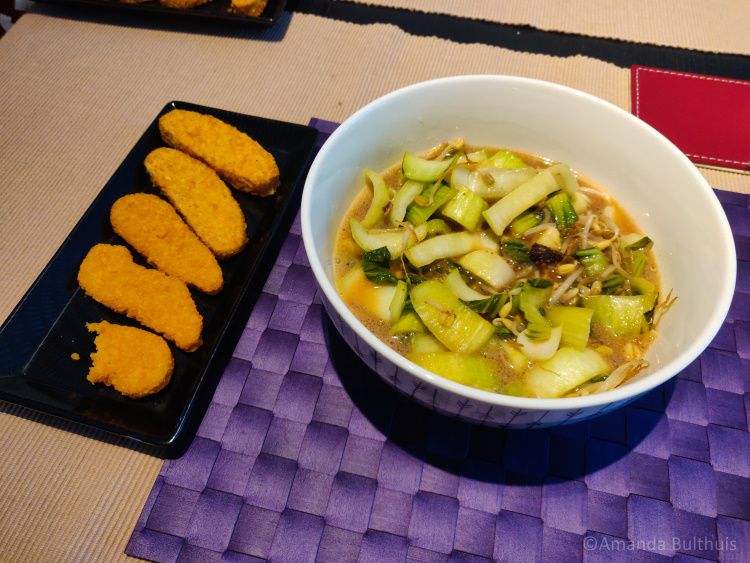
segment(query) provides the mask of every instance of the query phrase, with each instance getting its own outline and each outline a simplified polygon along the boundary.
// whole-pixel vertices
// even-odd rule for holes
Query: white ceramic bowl
[[[652,128],[616,106],[585,93],[543,81],[507,76],[459,76],[419,83],[385,95],[356,112],[331,135],[313,163],[304,188],[301,216],[304,244],[327,311],[342,336],[368,366],[408,396],[435,409],[480,424],[516,427],[541,427],[577,422],[621,407],[679,373],[709,345],[729,310],[736,277],[736,256],[730,229],[720,204],[702,175],[674,145]],[[405,150],[421,150],[458,136],[473,144],[508,147],[564,162],[607,188],[654,241],[664,289],[672,288],[679,299],[660,324],[659,336],[646,355],[651,367],[636,379],[609,392],[585,397],[558,399],[536,399],[505,396],[471,388],[433,374],[402,357],[368,331],[337,294],[332,275],[332,246],[336,229],[362,183],[362,168],[384,169],[398,161]]]

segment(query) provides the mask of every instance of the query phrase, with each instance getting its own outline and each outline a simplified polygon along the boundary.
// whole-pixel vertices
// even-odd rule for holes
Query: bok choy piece
[[[608,276],[602,280],[602,294],[610,294],[614,292],[619,288],[625,284],[625,278],[621,275],[617,274],[613,274]]]
[[[389,218],[392,225],[399,225],[405,218],[407,207],[411,204],[415,197],[421,193],[424,188],[423,184],[412,181],[407,181],[396,193],[392,201],[392,205],[389,214]]]
[[[547,206],[552,214],[558,229],[563,230],[570,227],[578,221],[578,216],[573,206],[570,196],[566,193],[562,191],[550,197],[547,201]]]
[[[430,182],[434,182],[441,178],[457,160],[457,155],[452,158],[441,161],[424,159],[408,151],[403,155],[402,169],[405,177],[411,180],[425,183]]]
[[[379,286],[368,280],[362,268],[355,267],[345,274],[338,283],[338,290],[347,301],[358,305],[375,317],[382,320],[389,321],[391,317],[390,308],[396,289],[396,285],[387,285]]]
[[[491,319],[497,316],[500,309],[508,300],[507,294],[496,294],[480,300],[464,301],[465,304],[474,311],[487,318]]]
[[[627,296],[603,295],[591,296],[584,299],[584,306],[593,310],[591,322],[591,328],[594,335],[601,338],[635,337],[648,328],[648,322],[645,315],[655,307],[656,294],[636,295]]]
[[[497,248],[491,250],[481,249],[470,252],[461,257],[458,261],[459,265],[485,282],[490,285],[493,289],[498,290],[510,284],[515,278],[515,273],[512,267],[501,257],[497,253]]]
[[[410,352],[416,354],[447,352],[446,348],[432,335],[425,333],[414,333],[410,338],[409,342],[410,348]]]
[[[352,237],[357,244],[365,251],[370,251],[378,249],[382,247],[387,247],[391,258],[395,259],[399,257],[403,254],[404,250],[416,242],[416,237],[412,229],[398,229],[376,230],[368,231],[360,222],[353,218],[350,218],[350,225]]]
[[[544,170],[497,202],[483,213],[486,221],[497,235],[501,236],[509,224],[519,215],[533,206],[558,189],[558,185],[549,170]]]
[[[547,169],[554,177],[558,185],[561,189],[572,197],[576,194],[579,188],[578,182],[570,167],[563,163],[556,163]]]
[[[548,337],[543,340],[533,339],[528,336],[528,329],[520,334],[517,338],[517,342],[521,347],[523,354],[531,360],[536,361],[546,360],[552,357],[558,349],[560,343],[562,331],[562,327],[555,327],[550,329]]]
[[[413,311],[408,311],[410,312],[403,313],[399,319],[391,326],[390,333],[392,335],[400,335],[412,333],[426,333],[427,329],[421,321],[417,314]]]
[[[442,219],[431,219],[414,228],[414,231],[418,241],[422,242],[426,237],[440,234],[446,234],[451,232],[449,225]]]
[[[575,255],[581,263],[587,276],[592,277],[598,276],[602,272],[610,265],[606,257],[600,249],[596,247],[588,248],[576,251]]]
[[[607,373],[610,368],[609,364],[602,356],[592,349],[586,349],[579,351],[569,347],[561,347],[553,357],[534,366],[526,372],[523,379],[525,388],[531,397],[548,398],[560,397],[586,382],[594,377]]]
[[[363,270],[367,279],[375,283],[383,284],[381,283],[397,284],[399,281],[390,269],[391,256],[386,246],[363,253]]]
[[[646,262],[646,254],[653,246],[653,241],[648,237],[632,233],[621,237],[621,247],[624,260],[623,265],[626,271],[633,276],[637,277],[641,275]]]
[[[458,256],[462,255],[477,249],[485,249],[497,252],[499,245],[484,233],[471,233],[463,231],[433,237],[408,248],[405,254],[411,264],[418,268],[425,266],[439,259]]]
[[[515,375],[520,375],[528,369],[529,365],[529,360],[515,345],[509,342],[503,342],[501,345],[503,351],[506,357],[508,364]]]
[[[543,279],[536,279],[524,282],[519,295],[519,307],[527,322],[527,327],[524,332],[531,340],[545,340],[549,337],[551,325],[544,315],[544,308],[549,297],[551,282]]]
[[[380,221],[384,215],[384,209],[390,199],[390,193],[381,175],[369,169],[364,169],[365,176],[371,181],[373,188],[373,196],[370,205],[366,214],[362,221],[363,228],[370,228]]]
[[[451,351],[458,352],[473,353],[483,346],[494,334],[494,326],[462,303],[458,299],[446,285],[434,280],[428,280],[412,288],[410,293],[412,305],[427,329],[445,346]]]
[[[518,264],[526,264],[532,262],[529,251],[529,248],[523,241],[515,239],[507,239],[501,242],[501,253]]]
[[[406,220],[412,223],[415,227],[420,225],[427,221],[432,215],[455,195],[456,191],[452,188],[441,183],[436,189],[434,185],[429,185],[423,189],[422,193],[415,198],[415,201],[408,206],[406,214]]]
[[[535,244],[544,246],[555,251],[559,251],[561,248],[562,242],[560,233],[556,226],[551,225],[543,230],[536,236]]]
[[[565,346],[569,346],[581,352],[586,346],[588,342],[590,334],[590,326],[593,310],[581,307],[561,306],[552,306],[547,311],[547,319],[555,326],[562,327],[561,344]]]
[[[390,323],[396,323],[401,316],[408,297],[408,285],[403,281],[399,280],[396,285],[395,291],[389,307],[390,315]]]
[[[544,211],[540,209],[535,209],[522,214],[514,220],[512,222],[510,226],[511,231],[514,236],[521,236],[528,230],[541,224],[544,217]]]
[[[656,286],[652,283],[644,278],[640,277],[634,277],[630,279],[631,287],[637,294],[644,295],[650,295],[655,296],[657,293]]]
[[[407,359],[428,370],[441,376],[465,385],[491,391],[496,390],[499,382],[497,376],[493,373],[491,363],[487,360],[479,356],[449,352],[435,352],[431,353],[410,353],[406,355]]]
[[[454,197],[443,206],[441,213],[444,217],[451,219],[469,231],[473,231],[477,229],[482,221],[482,213],[488,208],[488,204],[480,197],[469,190],[464,189],[459,191]]]
[[[576,213],[582,213],[587,209],[588,205],[586,198],[582,196],[579,190],[579,185],[576,177],[568,166],[563,163],[557,163],[548,169],[555,177],[558,183],[559,187],[569,195],[571,199],[573,207]]]
[[[491,156],[485,161],[480,164],[480,167],[488,167],[488,166],[507,169],[519,169],[528,167],[528,165],[520,158],[507,150],[501,149]]]
[[[513,169],[495,168],[479,168],[473,171],[463,166],[458,166],[451,172],[450,183],[454,189],[467,189],[486,200],[497,200],[505,196],[536,175],[536,170],[532,168],[517,168]]]
[[[486,299],[487,296],[473,289],[465,282],[458,269],[452,269],[445,279],[444,282],[458,298],[465,302],[468,301],[476,301]]]

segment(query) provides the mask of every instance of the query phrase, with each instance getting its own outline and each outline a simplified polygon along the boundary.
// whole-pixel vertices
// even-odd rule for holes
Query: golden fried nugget
[[[196,7],[211,1],[212,0],[159,0],[160,4],[167,7],[179,9],[186,9]]]
[[[200,345],[203,320],[184,282],[154,269],[145,268],[133,262],[131,252],[124,246],[104,244],[97,244],[90,250],[79,268],[78,281],[85,293],[100,303],[119,313],[125,314],[164,336],[185,351],[193,351]]]
[[[87,323],[86,327],[91,332],[97,332],[95,340],[96,352],[90,355],[93,362],[86,379],[93,384],[100,383],[111,386],[123,395],[133,398],[138,398],[158,392],[168,384],[173,373],[174,363],[172,354],[165,340],[159,336],[141,329],[102,321],[98,323]]]
[[[165,273],[174,276],[206,293],[215,294],[223,288],[223,276],[222,271],[214,255],[185,223],[170,204],[155,195],[139,193],[124,196],[116,201],[110,210],[110,220],[115,232],[132,246],[154,266]]]
[[[219,175],[239,190],[262,196],[272,195],[280,183],[278,167],[272,155],[254,140],[234,127],[212,116],[191,111],[175,109],[159,118],[159,127],[162,137],[166,143],[204,162],[216,171]]]
[[[247,242],[247,227],[243,213],[229,189],[213,170],[201,162],[177,150],[165,147],[154,149],[145,159],[145,166],[154,184],[170,201],[180,213],[202,241],[220,258],[226,258],[240,252]]]
[[[266,7],[268,0],[232,0],[231,4],[231,8],[233,12],[255,17],[260,15]]]

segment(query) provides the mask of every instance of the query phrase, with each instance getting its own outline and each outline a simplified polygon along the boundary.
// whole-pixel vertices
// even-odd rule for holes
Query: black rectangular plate
[[[122,10],[122,11],[173,17],[181,19],[204,20],[211,20],[225,22],[243,22],[263,26],[271,26],[277,21],[283,12],[287,0],[270,0],[260,15],[255,17],[229,12],[231,0],[212,0],[205,4],[192,8],[182,9],[170,8],[159,4],[157,0],[151,0],[145,3],[131,4],[121,2],[117,0],[35,0],[44,3],[55,5],[66,5]]]
[[[189,354],[170,344],[176,363],[170,385],[155,395],[136,400],[127,398],[107,386],[90,384],[85,378],[90,364],[89,354],[94,351],[93,335],[86,330],[84,323],[102,321],[138,326],[124,316],[112,312],[84,294],[76,282],[78,267],[90,248],[98,242],[125,244],[113,231],[109,222],[109,209],[120,196],[137,192],[158,193],[151,183],[142,161],[151,150],[163,145],[158,128],[157,116],[79,221],[25,296],[0,328],[0,399],[84,424],[155,447],[159,455],[174,456],[189,444],[264,282],[280,242],[298,206],[301,186],[315,148],[316,130],[310,127],[256,117],[180,102],[171,102],[162,109],[160,116],[174,108],[192,110],[216,116],[250,135],[275,156],[281,175],[281,184],[274,196],[263,198],[232,190],[247,220],[249,243],[243,251],[221,263],[225,288],[214,297],[190,290],[203,319],[203,346]],[[71,353],[80,353],[80,361],[72,360]],[[146,263],[133,251],[136,262]]]

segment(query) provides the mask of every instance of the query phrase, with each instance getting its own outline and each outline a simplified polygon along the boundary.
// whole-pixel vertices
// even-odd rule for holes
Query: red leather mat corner
[[[632,112],[666,136],[695,163],[745,171],[750,171],[750,81],[737,80],[714,76],[682,72],[635,65],[631,68]]]

